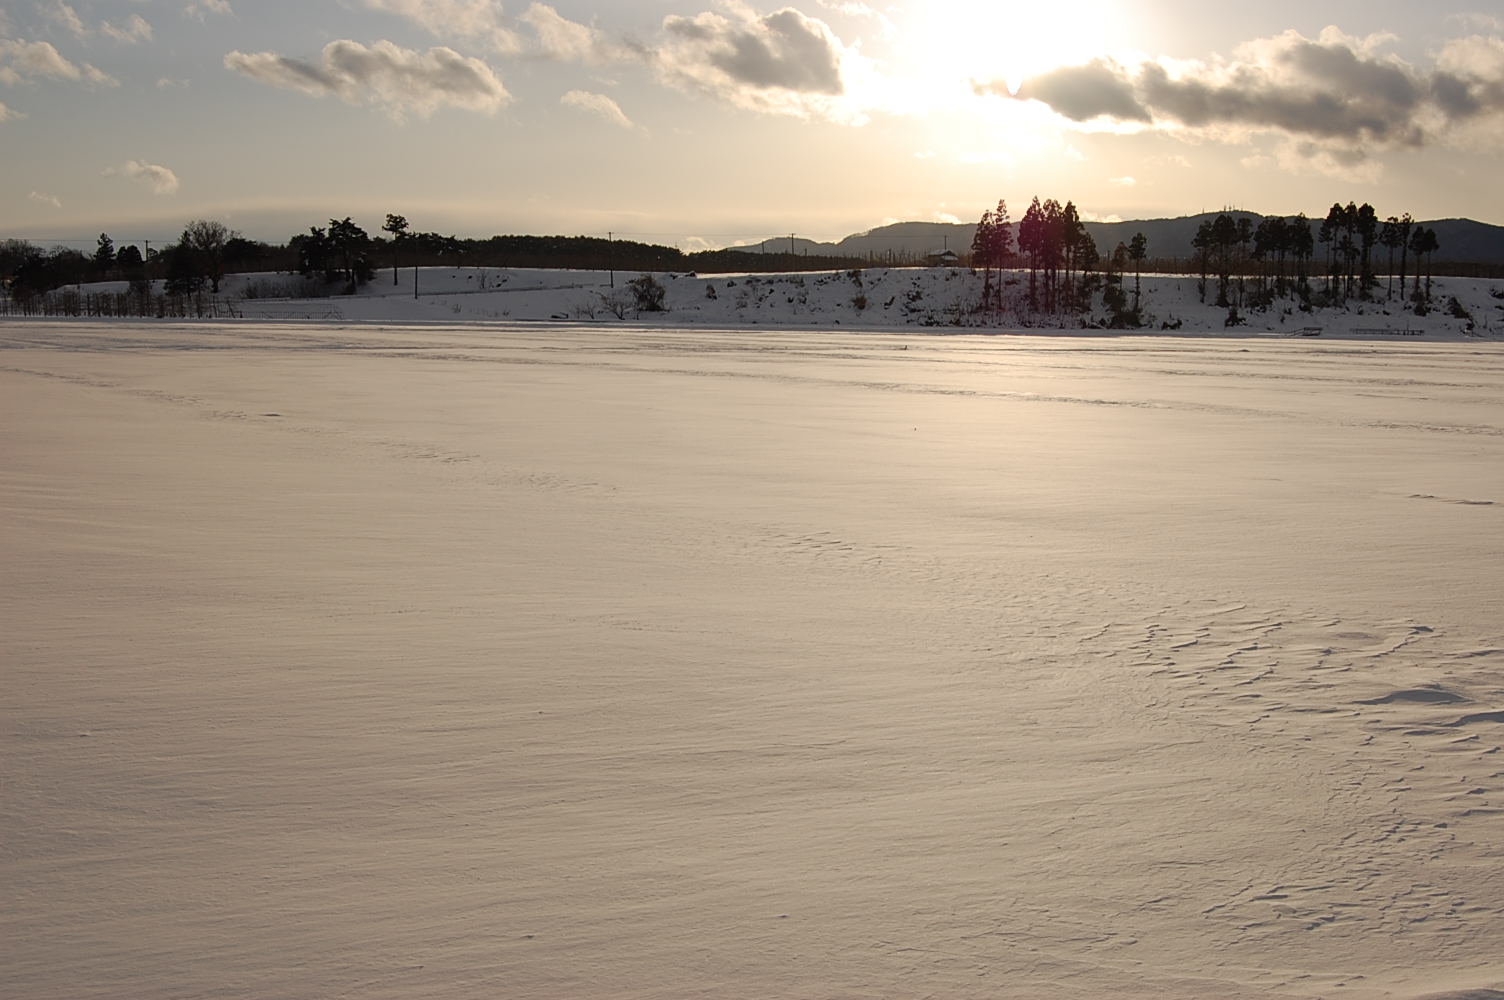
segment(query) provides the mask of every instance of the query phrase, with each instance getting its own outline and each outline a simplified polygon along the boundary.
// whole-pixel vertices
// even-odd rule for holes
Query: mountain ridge
[[[909,221],[888,224],[848,236],[831,243],[786,236],[727,248],[731,250],[757,250],[761,245],[775,252],[791,251],[812,256],[866,258],[873,263],[914,263],[947,249],[963,257],[969,252],[976,224]],[[1292,216],[1269,216],[1245,210],[1226,210],[1172,218],[1084,223],[1102,256],[1109,256],[1119,243],[1127,244],[1137,232],[1143,232],[1148,242],[1148,258],[1159,260],[1193,257],[1192,241],[1201,223],[1223,214],[1236,218],[1248,217],[1255,226],[1264,218]],[[1504,227],[1464,218],[1418,220],[1416,224],[1435,230],[1439,244],[1437,262],[1504,265]],[[1320,225],[1321,217],[1311,217],[1314,231]]]

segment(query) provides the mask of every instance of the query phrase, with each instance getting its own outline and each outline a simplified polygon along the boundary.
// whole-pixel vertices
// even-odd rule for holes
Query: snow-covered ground
[[[232,301],[250,291],[256,296],[236,304],[243,317],[428,322],[435,321],[554,320],[607,323],[647,320],[656,325],[730,327],[773,326],[1001,330],[1084,326],[1081,318],[1037,315],[1011,307],[996,315],[976,315],[982,296],[982,276],[965,268],[874,268],[804,274],[724,275],[654,274],[665,291],[664,313],[638,313],[628,286],[639,273],[471,268],[424,268],[419,271],[415,298],[413,269],[401,270],[395,285],[389,268],[353,296],[296,297],[311,284],[293,275],[259,274],[229,276],[223,289]],[[1302,312],[1294,299],[1283,299],[1267,310],[1240,309],[1243,324],[1227,328],[1228,308],[1216,306],[1216,278],[1211,279],[1204,304],[1195,277],[1144,275],[1141,280],[1145,332],[1231,333],[1294,336],[1303,332],[1328,338],[1499,339],[1504,336],[1504,280],[1433,278],[1431,313],[1419,318],[1397,292],[1386,303],[1387,277],[1373,302],[1351,301],[1346,308]],[[1007,272],[1003,278],[1010,307],[1026,302],[1027,272]],[[1099,287],[1087,316],[1091,325],[1106,325],[1110,318]],[[1129,274],[1121,285],[1131,300],[1135,280]],[[1466,316],[1455,315],[1447,307],[1454,296]]]
[[[694,328],[685,277],[669,283],[672,324],[471,322],[485,301],[527,303],[526,291],[418,300],[410,316],[373,294],[337,301],[343,319],[266,322],[0,322],[0,943],[0,996],[24,998],[543,997],[1407,998],[1504,986],[1504,346],[1442,332],[1409,339],[1082,337]]]

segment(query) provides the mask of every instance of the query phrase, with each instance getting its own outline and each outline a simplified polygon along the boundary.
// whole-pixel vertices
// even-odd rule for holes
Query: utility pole
[[[608,257],[609,287],[614,289],[614,255],[613,232],[608,230]]]

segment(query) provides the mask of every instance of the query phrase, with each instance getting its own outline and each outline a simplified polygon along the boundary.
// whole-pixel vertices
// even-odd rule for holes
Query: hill
[[[824,243],[782,236],[765,241],[767,248],[811,256],[856,258],[875,263],[922,263],[927,255],[947,249],[965,255],[971,246],[975,223],[900,222],[846,237],[838,242]],[[1193,254],[1192,241],[1200,224],[1225,213],[1214,212],[1185,217],[1114,222],[1086,222],[1086,227],[1102,255],[1110,254],[1119,242],[1128,243],[1136,232],[1144,233],[1152,259],[1190,258]],[[1460,263],[1504,266],[1504,227],[1465,219],[1423,220],[1420,224],[1435,230],[1441,247],[1437,263]],[[1248,217],[1255,226],[1266,216],[1251,212],[1227,211],[1234,218]]]

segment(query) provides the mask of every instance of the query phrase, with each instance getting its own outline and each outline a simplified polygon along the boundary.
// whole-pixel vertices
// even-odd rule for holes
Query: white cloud
[[[578,90],[572,90],[563,95],[560,101],[563,105],[595,115],[610,123],[626,129],[634,128],[634,124],[621,109],[615,100],[606,95]]]
[[[41,8],[42,13],[50,20],[57,24],[78,38],[82,38],[88,35],[88,30],[81,19],[72,6],[62,0],[53,0],[53,2]]]
[[[30,78],[38,77],[77,80],[83,75],[79,68],[61,55],[49,42],[27,42],[18,40],[0,39],[0,82],[14,84]]]
[[[191,0],[184,8],[183,12],[184,16],[191,17],[201,21],[205,20],[207,14],[211,13],[226,16],[232,16],[234,12],[231,5],[230,0]]]
[[[1130,187],[1135,186],[1138,182],[1133,176],[1121,176],[1114,178],[1110,178],[1109,183],[1116,186],[1123,187]]]
[[[117,26],[108,21],[103,22],[100,27],[100,31],[109,38],[124,44],[133,44],[152,40],[154,32],[151,24],[138,14],[132,14],[126,21],[123,26]]]
[[[121,85],[117,79],[89,64],[76,65],[60,54],[54,46],[47,42],[29,42],[0,38],[0,83],[13,85],[39,78],[83,80],[98,86],[115,87]]]
[[[121,87],[121,83],[118,79],[90,64],[84,64],[82,73],[89,83],[99,86],[114,88]]]
[[[60,199],[54,195],[44,193],[35,191],[31,191],[28,195],[28,200],[36,203],[45,205],[59,209],[63,207]]]
[[[824,8],[849,17],[874,21],[879,27],[883,38],[896,38],[900,32],[895,22],[885,13],[866,3],[849,0],[817,0],[818,5]]]
[[[26,117],[24,114],[8,107],[2,102],[0,102],[0,122],[18,120]]]
[[[521,51],[522,45],[517,34],[504,17],[502,5],[494,0],[363,0],[368,9],[391,13],[411,21],[437,37],[470,41],[502,54],[514,54]]]
[[[175,173],[167,167],[140,160],[131,160],[120,165],[106,168],[103,176],[118,176],[137,181],[147,186],[157,195],[169,195],[178,191],[179,181]]]
[[[410,111],[424,118],[443,106],[493,114],[512,99],[501,81],[483,60],[463,56],[446,47],[433,47],[424,52],[405,49],[385,40],[368,47],[347,39],[326,44],[317,65],[272,53],[229,53],[224,60],[225,67],[264,84],[298,90],[317,97],[334,96],[353,105],[369,104],[382,107],[399,121]]]
[[[533,2],[520,19],[529,26],[537,37],[541,54],[554,59],[592,63],[600,63],[621,54],[620,50],[609,42],[604,34],[592,26],[568,20],[549,5]]]
[[[1459,13],[1447,15],[1446,21],[1457,23],[1470,30],[1498,34],[1504,34],[1504,17],[1481,13]]]

